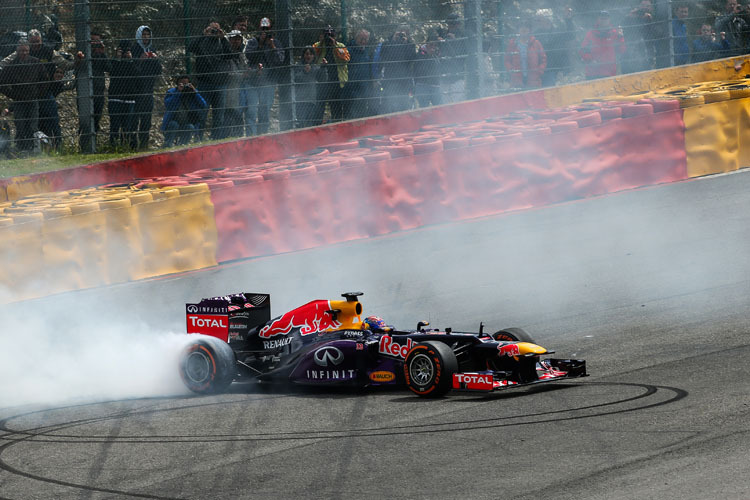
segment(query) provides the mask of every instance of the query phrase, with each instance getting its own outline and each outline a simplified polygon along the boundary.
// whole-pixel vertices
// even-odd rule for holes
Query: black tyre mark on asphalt
[[[484,429],[531,425],[554,422],[572,421],[644,410],[662,406],[679,401],[688,395],[687,391],[673,387],[631,383],[590,382],[582,385],[601,385],[634,387],[644,389],[642,394],[616,401],[558,410],[521,415],[417,425],[382,427],[336,431],[316,431],[268,434],[262,437],[233,436],[192,439],[188,441],[180,441],[173,439],[153,439],[153,436],[145,439],[135,440],[131,437],[111,439],[107,443],[157,443],[202,442],[214,443],[230,441],[238,442],[253,441],[300,441],[405,435],[429,434],[480,430]],[[23,436],[0,446],[0,469],[11,474],[46,483],[64,486],[88,492],[108,493],[133,497],[170,500],[178,500],[177,498],[143,493],[138,493],[99,487],[59,480],[25,472],[10,465],[1,457],[11,447],[24,442],[42,442],[79,444],[102,443],[102,439],[94,440],[86,439],[58,440],[54,439],[46,440],[37,438],[61,429],[79,426],[94,422],[125,418],[131,416],[170,411],[194,407],[209,406],[227,403],[211,403],[185,407],[142,411],[142,408],[126,410],[115,415],[94,419],[84,419],[78,422],[46,426],[44,432],[34,433],[27,430],[21,432]],[[670,392],[674,395],[665,400],[632,408],[616,409],[588,414],[563,417],[558,414],[563,413],[609,407],[647,398],[656,394],[661,390]],[[551,416],[550,417],[518,422],[501,422],[511,419]],[[6,428],[7,419],[3,419],[0,424],[11,433],[16,432]],[[307,446],[311,443],[303,443],[301,447]],[[452,426],[445,429],[434,428]]]

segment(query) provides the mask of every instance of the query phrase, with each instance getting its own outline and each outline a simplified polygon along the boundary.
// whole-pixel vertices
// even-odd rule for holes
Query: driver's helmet
[[[393,329],[389,326],[388,326],[382,318],[375,316],[369,316],[363,320],[362,325],[362,329],[369,330],[373,332],[383,332],[390,331]]]

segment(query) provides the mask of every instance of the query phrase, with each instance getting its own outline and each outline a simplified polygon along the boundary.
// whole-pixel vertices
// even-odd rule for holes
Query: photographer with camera
[[[280,77],[279,68],[284,64],[285,58],[284,48],[271,31],[271,22],[269,18],[265,17],[260,20],[259,32],[256,36],[249,39],[245,48],[245,54],[250,71],[248,95],[248,102],[246,110],[246,133],[248,128],[251,135],[268,133],[270,110],[274,101],[276,88]]]
[[[318,100],[323,108],[328,103],[330,108],[332,121],[341,121],[344,117],[344,111],[346,99],[345,88],[348,81],[348,64],[351,58],[349,51],[344,44],[336,40],[333,28],[329,25],[320,36],[320,40],[312,45],[316,56],[315,63],[323,66],[327,74],[327,83],[320,83]]]
[[[725,33],[727,42],[729,43],[730,49],[727,56],[735,56],[747,53],[748,41],[750,38],[750,29],[743,6],[736,0],[726,0],[725,7],[725,13],[717,18],[714,25],[714,29],[715,33]]]
[[[218,22],[212,21],[204,30],[202,36],[194,40],[189,46],[189,52],[193,54],[195,61],[194,69],[196,77],[196,85],[201,91],[202,95],[212,110],[211,139],[224,139],[227,134],[224,124],[224,117],[226,106],[226,95],[227,77],[231,68],[228,60],[232,57],[230,44]]]
[[[164,147],[170,147],[176,142],[181,145],[188,144],[194,135],[198,135],[204,124],[208,106],[207,102],[195,88],[187,75],[180,75],[175,80],[176,86],[168,90],[165,96],[165,112],[161,128],[165,135]]]

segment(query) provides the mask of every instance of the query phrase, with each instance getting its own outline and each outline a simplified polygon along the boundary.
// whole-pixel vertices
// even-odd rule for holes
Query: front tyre
[[[404,364],[404,374],[406,386],[417,395],[424,397],[439,397],[445,395],[452,387],[453,376],[458,370],[458,365],[454,351],[444,343],[435,341],[427,341],[415,345],[407,354]]]
[[[507,328],[503,330],[499,330],[492,335],[493,339],[497,341],[512,342],[526,342],[536,344],[532,337],[522,329],[514,327],[512,328]]]
[[[207,336],[202,336],[197,340],[192,342],[184,351],[180,359],[179,369],[182,380],[191,391],[203,394],[224,392],[233,381],[236,371],[236,363],[234,353],[229,345],[218,338]]]

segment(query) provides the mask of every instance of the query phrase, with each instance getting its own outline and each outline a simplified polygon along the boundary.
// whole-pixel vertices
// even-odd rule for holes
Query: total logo
[[[384,335],[379,342],[379,353],[398,357],[404,359],[413,346],[413,339],[407,339],[407,342],[404,346],[393,341],[392,337],[388,335]]]
[[[493,384],[493,376],[490,374],[462,374],[460,373],[455,375],[456,378],[459,383],[472,384]]]
[[[194,316],[189,316],[190,325],[194,327],[209,328],[227,328],[227,326],[224,322],[225,318],[210,318]]]

